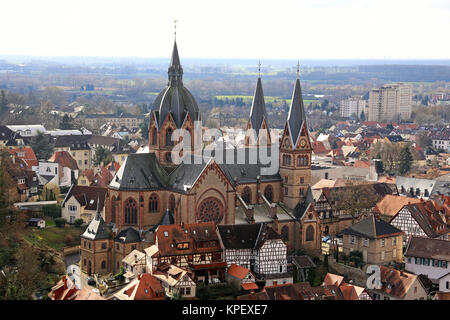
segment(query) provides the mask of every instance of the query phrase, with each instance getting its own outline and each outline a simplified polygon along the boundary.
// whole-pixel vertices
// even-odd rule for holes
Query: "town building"
[[[426,275],[433,283],[438,284],[441,278],[447,276],[450,272],[450,241],[444,240],[412,236],[409,240],[404,254],[406,262],[405,265],[405,270],[418,275]]]
[[[390,220],[390,224],[400,229],[404,232],[403,245],[406,246],[407,241],[410,236],[426,237],[436,239],[448,240],[448,233],[449,231],[446,223],[443,219],[444,212],[440,211],[435,205],[433,201],[429,200],[427,201],[423,201],[419,203],[414,203],[406,205]]]
[[[73,136],[58,136],[55,141],[55,151],[66,151],[76,160],[79,170],[83,170],[88,169],[92,167],[92,160],[93,156],[91,148],[88,143],[89,139],[93,136],[89,135],[79,135]]]
[[[343,251],[347,256],[353,251],[357,251],[361,252],[365,263],[372,264],[388,264],[392,262],[403,262],[402,240],[403,232],[397,228],[383,220],[372,215],[364,219],[342,231],[343,237]]]
[[[161,264],[153,271],[152,275],[161,282],[163,288],[167,297],[173,299],[179,298],[186,299],[190,299],[195,298],[197,285],[194,281],[191,273],[185,270],[173,265],[165,264]]]
[[[340,113],[341,117],[347,118],[352,117],[359,119],[362,113],[364,113],[364,116],[367,117],[367,111],[366,106],[367,102],[359,97],[355,96],[357,97],[351,97],[347,99],[343,100],[340,101]]]
[[[391,268],[390,267],[380,266],[381,285],[379,288],[367,290],[371,293],[374,300],[427,300],[427,293],[418,276],[413,274]]]
[[[98,128],[104,124],[111,124],[115,125],[119,127],[122,126],[126,126],[130,128],[139,128],[140,124],[142,124],[144,120],[144,115],[139,115],[120,113],[122,114],[91,114],[85,115],[84,120],[84,125],[88,128],[93,129]]]
[[[153,276],[147,273],[143,273],[145,274],[140,274],[132,281],[113,295],[113,300],[165,300],[164,290],[159,280]]]
[[[372,89],[369,94],[368,113],[368,121],[390,121],[399,119],[406,120],[410,119],[411,115],[412,99],[412,86],[400,83],[398,84],[393,84],[385,85],[378,89]]]
[[[107,189],[99,187],[84,186],[72,185],[65,197],[61,205],[61,217],[67,220],[67,222],[72,223],[77,219],[82,219],[85,224],[88,224],[95,216],[96,210],[99,209],[103,218],[105,214],[104,206]]]

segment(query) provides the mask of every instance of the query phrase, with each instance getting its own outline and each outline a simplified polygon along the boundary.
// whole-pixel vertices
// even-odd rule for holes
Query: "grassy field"
[[[25,235],[25,238],[32,244],[37,247],[43,248],[48,247],[58,251],[62,251],[65,246],[65,239],[66,235],[69,235],[76,239],[81,235],[82,229],[74,227],[67,227],[63,228],[53,227],[48,228],[40,229],[31,228],[29,233]]]

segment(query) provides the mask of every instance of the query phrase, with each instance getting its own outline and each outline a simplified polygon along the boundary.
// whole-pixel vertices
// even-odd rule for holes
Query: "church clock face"
[[[306,140],[305,139],[301,139],[300,141],[300,145],[303,149],[306,145]]]
[[[198,219],[203,222],[205,222],[214,221],[217,225],[222,220],[223,216],[223,210],[222,206],[218,200],[213,198],[208,198],[201,203],[199,207],[198,214]]]

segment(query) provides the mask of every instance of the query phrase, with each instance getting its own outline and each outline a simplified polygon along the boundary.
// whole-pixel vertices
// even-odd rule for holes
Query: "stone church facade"
[[[195,99],[182,83],[183,71],[175,41],[168,73],[168,84],[155,99],[150,115],[149,132],[149,153],[131,154],[122,165],[109,185],[105,203],[105,223],[111,227],[113,236],[128,228],[136,230],[145,243],[137,246],[149,247],[157,227],[170,221],[175,224],[213,221],[218,225],[265,223],[278,232],[287,244],[290,251],[302,248],[317,255],[320,250],[320,220],[315,210],[310,186],[311,176],[311,158],[312,148],[307,127],[299,78],[297,76],[288,117],[280,143],[279,156],[280,168],[274,175],[261,175],[261,164],[222,163],[212,158],[195,161],[200,155],[194,154],[195,136],[195,121],[201,121],[201,116]],[[258,148],[258,144],[272,144],[260,76],[258,78],[247,128],[255,130],[256,136],[246,136],[243,148],[248,152],[252,148]],[[172,135],[176,129],[186,129],[190,134],[190,141],[184,141],[184,146],[191,146],[191,163],[173,164],[171,153],[176,144],[185,137],[172,141]],[[117,261],[107,263],[117,270]],[[238,150],[232,151],[236,159]]]

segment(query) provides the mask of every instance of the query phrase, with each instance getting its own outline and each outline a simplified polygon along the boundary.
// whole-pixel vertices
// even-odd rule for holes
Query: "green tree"
[[[56,226],[60,228],[61,228],[62,226],[63,228],[66,223],[67,222],[66,219],[62,218],[56,218],[55,220],[54,218],[55,224]]]
[[[51,217],[53,219],[61,217],[61,206],[58,204],[52,204],[50,205],[46,205],[42,207],[42,212],[43,212],[45,216]]]
[[[365,115],[364,110],[362,110],[360,115],[360,119],[361,121],[365,121]]]
[[[2,113],[7,110],[8,101],[7,100],[6,95],[4,90],[1,90],[0,107],[0,113]]]
[[[412,161],[413,163],[413,158],[409,149],[409,146],[405,146],[401,151],[400,153],[399,162],[399,173],[400,175],[404,175],[408,173],[411,169]]]
[[[100,146],[95,149],[94,161],[94,165],[98,165],[102,163],[105,165],[110,162],[112,161],[112,156],[111,151],[101,146]]]
[[[47,159],[53,154],[54,146],[51,140],[50,136],[45,135],[44,133],[39,131],[36,136],[34,136],[31,140],[30,145],[35,153],[38,160],[43,159]]]
[[[60,123],[60,129],[67,130],[74,129],[73,120],[69,115],[65,114],[62,119]]]
[[[141,135],[143,139],[148,139],[149,135],[149,118],[147,117],[145,117],[144,121],[140,125]]]
[[[75,219],[73,222],[73,224],[74,226],[79,228],[80,227],[81,227],[84,221],[81,219]]]

